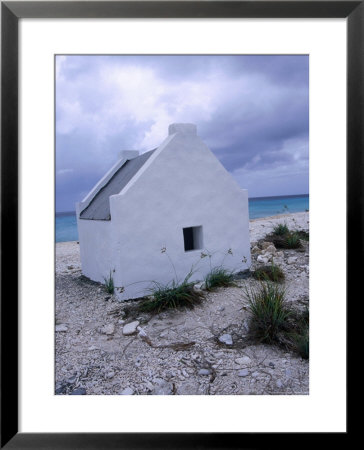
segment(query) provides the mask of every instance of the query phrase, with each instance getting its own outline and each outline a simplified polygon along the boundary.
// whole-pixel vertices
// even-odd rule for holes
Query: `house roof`
[[[100,189],[85,209],[80,214],[80,219],[97,220],[111,220],[109,197],[120,193],[121,191],[141,168],[153,153],[155,149],[143,154],[135,158],[126,161],[115,173],[107,183],[107,184]]]

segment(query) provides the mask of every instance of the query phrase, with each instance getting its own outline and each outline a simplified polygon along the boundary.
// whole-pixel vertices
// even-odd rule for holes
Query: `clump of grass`
[[[301,240],[308,241],[309,241],[309,232],[304,230],[298,230],[300,231],[296,231],[295,234],[297,234]]]
[[[104,282],[106,290],[109,294],[114,294],[114,288],[115,290],[114,282],[112,274],[112,273],[111,269],[108,277],[104,277]]]
[[[205,277],[204,282],[205,280],[205,285],[207,290],[212,290],[218,287],[225,287],[233,285],[233,273],[227,270],[222,267],[216,267],[211,270]]]
[[[296,350],[301,356],[304,359],[309,359],[309,336],[308,327],[303,334],[295,334],[294,339]]]
[[[245,288],[245,294],[247,298],[251,315],[251,330],[261,342],[270,343],[277,341],[279,332],[285,328],[290,313],[286,305],[285,296],[285,290],[279,285],[269,282],[261,282],[258,286]]]
[[[290,232],[287,225],[285,224],[279,224],[275,226],[273,230],[273,234],[277,236],[282,236],[286,235]]]
[[[309,358],[309,311],[307,307],[302,313],[293,315],[293,320],[291,321],[292,333],[287,335],[291,338],[293,349],[296,350],[300,354],[302,358],[307,359]]]
[[[302,248],[301,240],[309,241],[309,234],[307,231],[303,230],[294,231],[290,230],[286,224],[279,224],[273,228],[273,232],[267,238],[274,244],[276,248],[293,249]]]
[[[264,281],[283,282],[285,278],[285,277],[284,273],[280,267],[276,265],[272,262],[272,264],[270,265],[263,266],[259,268],[258,268],[254,271],[253,275],[257,280]]]
[[[185,306],[193,308],[196,303],[200,302],[203,296],[201,292],[194,290],[194,284],[187,281],[191,275],[189,275],[180,283],[174,280],[170,283],[164,285],[160,283],[154,282],[154,287],[151,291],[151,296],[142,301],[139,307],[140,311],[149,312],[159,312],[163,310]]]
[[[276,248],[293,249],[301,248],[302,246],[301,242],[300,241],[300,237],[297,233],[293,232],[291,232],[287,234],[282,236],[274,235],[269,236],[269,240],[274,244]]]

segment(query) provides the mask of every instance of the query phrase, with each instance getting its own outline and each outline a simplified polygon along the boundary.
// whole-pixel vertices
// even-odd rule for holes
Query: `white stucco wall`
[[[76,208],[77,222],[79,239],[80,253],[82,272],[84,275],[95,281],[104,282],[104,278],[109,276],[109,272],[114,269],[114,260],[112,240],[111,229],[111,221],[104,221],[79,219],[79,216],[81,203],[77,203]]]
[[[213,267],[221,265],[230,270],[239,271],[250,267],[249,219],[247,191],[242,190],[197,135],[194,125],[173,124],[170,128],[170,134],[120,194],[110,197],[111,221],[78,220],[82,267],[83,273],[94,280],[103,282],[110,270],[114,270],[114,285],[123,288],[118,294],[120,299],[134,298],[149,294],[154,281],[165,284],[175,279],[182,281],[192,268],[196,270],[190,280],[201,280]],[[184,247],[183,228],[202,226],[203,248],[185,252]],[[211,257],[201,258],[201,252],[209,253]],[[233,254],[227,253],[230,248]]]

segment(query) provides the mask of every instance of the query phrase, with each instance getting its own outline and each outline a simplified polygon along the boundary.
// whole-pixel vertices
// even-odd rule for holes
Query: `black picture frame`
[[[21,18],[251,18],[347,18],[347,225],[347,303],[361,299],[354,298],[354,292],[360,292],[359,281],[363,275],[363,257],[359,263],[354,255],[363,256],[363,198],[364,100],[364,1],[257,1],[100,1],[84,2],[40,1],[36,2],[1,1],[1,233],[1,444],[1,448],[12,449],[33,449],[37,448],[56,449],[93,449],[186,448],[257,448],[272,442],[272,438],[279,438],[282,447],[297,441],[297,434],[213,433],[58,433],[18,433],[18,290],[18,77],[18,23]],[[300,444],[304,444],[311,434],[307,433],[300,436]],[[341,432],[335,437],[336,443],[349,435]],[[314,438],[317,444],[321,437],[316,434]],[[328,436],[323,435],[326,444]]]

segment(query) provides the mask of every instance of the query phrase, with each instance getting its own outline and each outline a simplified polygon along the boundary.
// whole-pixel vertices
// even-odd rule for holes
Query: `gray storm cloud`
[[[250,196],[284,195],[308,193],[308,133],[309,115],[308,56],[236,55],[152,56],[56,56],[56,211],[74,210],[74,204],[84,196],[116,160],[120,149],[137,149],[143,152],[156,147],[166,137],[168,125],[173,122],[192,122],[197,124],[199,134],[225,167],[243,188],[248,188]]]

